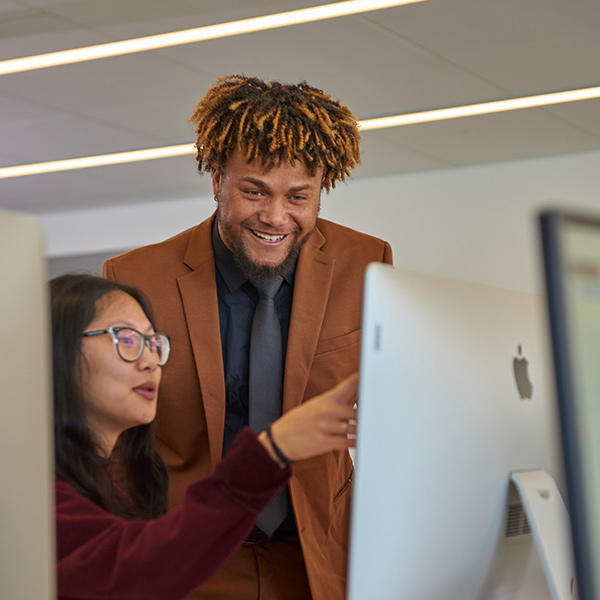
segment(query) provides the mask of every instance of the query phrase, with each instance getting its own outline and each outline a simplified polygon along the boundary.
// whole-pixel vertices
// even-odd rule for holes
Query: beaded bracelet
[[[271,443],[273,449],[279,460],[283,463],[287,465],[293,464],[295,461],[288,459],[285,455],[276,444],[273,439],[271,431],[271,424],[266,429],[267,435]]]

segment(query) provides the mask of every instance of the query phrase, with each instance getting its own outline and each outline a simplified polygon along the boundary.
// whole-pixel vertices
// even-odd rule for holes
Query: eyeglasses
[[[162,333],[144,334],[134,329],[126,327],[109,327],[109,329],[85,332],[81,335],[84,337],[89,337],[106,334],[110,334],[112,338],[115,349],[119,357],[126,362],[136,362],[141,358],[146,345],[153,352],[157,353],[159,366],[165,365],[169,357],[170,349],[170,341],[168,336]]]

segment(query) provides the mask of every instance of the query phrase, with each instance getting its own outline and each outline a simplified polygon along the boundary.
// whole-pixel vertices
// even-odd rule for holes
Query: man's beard
[[[302,247],[313,233],[316,228],[316,223],[312,230],[303,237],[290,246],[288,253],[283,260],[277,265],[261,265],[256,263],[247,252],[244,244],[240,237],[235,236],[230,225],[219,220],[219,226],[222,231],[224,237],[227,241],[227,246],[230,246],[235,262],[248,279],[252,281],[263,281],[272,279],[285,273],[294,268],[297,258]],[[217,211],[217,219],[219,219],[219,211]]]

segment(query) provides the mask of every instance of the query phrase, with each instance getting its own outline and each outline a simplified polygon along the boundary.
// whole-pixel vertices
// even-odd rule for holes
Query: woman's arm
[[[272,458],[250,430],[245,429],[237,437],[226,456],[216,467],[212,475],[189,485],[181,505],[160,518],[149,521],[123,519],[110,514],[83,497],[64,481],[57,481],[56,491],[57,547],[57,576],[59,597],[95,600],[118,598],[122,600],[175,600],[185,597],[214,575],[240,545],[250,531],[257,516],[287,483],[291,472],[289,468],[283,469]]]
[[[264,431],[257,437],[246,427],[237,436],[224,459],[218,463],[212,474],[188,486],[180,506],[156,520],[127,520],[110,514],[83,497],[65,481],[56,481],[57,573],[59,598],[83,600],[176,600],[184,598],[214,575],[247,537],[258,515],[277,495],[288,482],[292,470],[280,461]],[[273,440],[286,457],[294,461],[353,446],[353,441],[357,376],[353,375],[331,390],[306,402],[285,414],[272,425]]]

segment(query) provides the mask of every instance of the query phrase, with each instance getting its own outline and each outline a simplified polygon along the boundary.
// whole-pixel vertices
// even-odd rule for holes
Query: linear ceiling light
[[[359,121],[361,131],[378,129],[493,113],[590,99],[600,98],[600,87],[595,87],[499,101],[392,116]],[[192,154],[196,151],[191,143],[175,146],[63,160],[0,168],[0,179],[30,175],[125,163]]]
[[[144,161],[162,158],[174,157],[194,153],[195,147],[191,143],[180,145],[101,155],[37,163],[0,168],[0,179],[47,173],[74,170],[102,166]]]
[[[168,47],[231,36],[339,17],[424,1],[419,0],[350,0],[342,2],[231,22],[168,33],[56,52],[8,60],[0,61],[0,75],[39,69]]]
[[[362,131],[443,120],[471,116],[542,106],[596,98],[600,98],[600,87],[593,87],[584,89],[567,91],[484,103],[426,111],[408,114],[364,120],[360,122]]]

